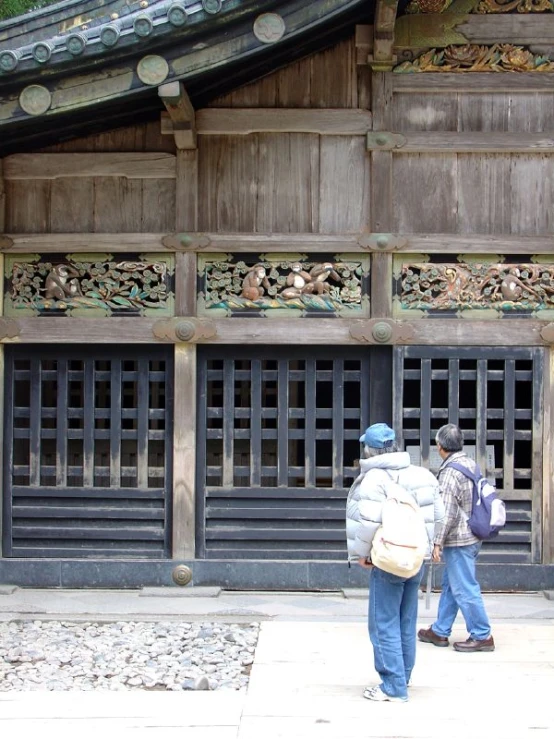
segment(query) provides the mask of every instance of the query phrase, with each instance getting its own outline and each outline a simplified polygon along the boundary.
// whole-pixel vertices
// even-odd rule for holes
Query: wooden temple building
[[[464,429],[467,448],[495,482],[508,507],[508,523],[498,538],[485,544],[478,569],[484,589],[535,590],[554,586],[554,3],[548,0],[67,0],[0,24],[0,257],[4,278],[0,322],[2,496],[0,582],[39,587],[133,587],[189,583],[251,589],[333,589],[365,583],[365,573],[346,564],[344,521],[346,493],[356,473],[360,434],[370,422],[391,422],[415,462],[437,469],[434,434],[443,423],[456,422]]]

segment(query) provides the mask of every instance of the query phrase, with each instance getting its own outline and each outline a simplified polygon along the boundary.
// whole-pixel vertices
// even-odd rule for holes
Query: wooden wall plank
[[[5,181],[6,193],[6,230],[13,233],[21,232],[28,233],[38,233],[50,230],[50,181]]]
[[[523,72],[517,74],[488,72],[463,74],[438,72],[440,73],[391,74],[394,93],[413,94],[450,91],[456,93],[469,92],[478,94],[507,92],[512,94],[527,93],[531,92],[552,93],[554,75],[550,73],[527,73]]]
[[[553,186],[552,182],[553,168],[552,157],[538,156],[525,156],[521,155],[510,157],[510,178],[511,200],[505,205],[511,216],[511,225],[510,232],[515,234],[544,235],[551,233],[554,225],[552,212],[553,202]]]
[[[352,75],[352,70],[356,65],[356,57],[354,39],[350,38],[338,44],[331,48],[311,57],[311,84],[310,105],[314,108],[346,108],[357,107],[357,88]]]
[[[60,177],[118,176],[135,179],[154,178],[175,178],[175,156],[161,152],[114,152],[109,154],[98,153],[92,154],[16,154],[6,157],[4,161],[4,179],[54,179]]]
[[[200,137],[199,143],[198,226],[201,231],[244,232],[255,232],[258,147],[258,134],[246,137],[238,136],[232,137],[222,136]]]
[[[510,160],[508,156],[479,155],[458,156],[458,228],[459,233],[498,234],[510,233]]]
[[[341,135],[348,136],[365,134],[371,127],[371,114],[368,110],[354,109],[306,109],[252,108],[233,109],[207,108],[198,111],[196,115],[197,133],[203,135],[246,135],[258,132],[277,132],[318,133],[324,135]]]
[[[458,96],[454,93],[421,96],[416,99],[410,95],[395,95],[392,116],[392,130],[405,132],[420,131],[456,131],[458,118]]]
[[[94,184],[92,178],[65,178],[52,181],[50,185],[50,228],[52,232],[72,232],[77,231],[92,232],[94,227],[94,217],[93,213],[94,199]]]
[[[457,232],[457,204],[458,198],[457,189],[458,177],[456,156],[436,154],[416,154],[408,156],[395,156],[393,162],[394,179],[393,210],[394,215],[392,231],[442,233]]]
[[[176,197],[176,180],[168,179],[146,179],[142,181],[141,230],[147,232],[172,232],[175,221]]]
[[[143,200],[141,180],[132,180],[122,177],[99,177],[94,179],[94,230],[98,232],[108,232],[113,233],[120,230],[124,232],[141,231],[142,208]]]
[[[174,384],[175,388],[174,407],[173,520],[172,559],[193,559],[195,555],[195,503],[196,433],[196,345],[176,344],[175,352]]]
[[[370,175],[369,158],[363,137],[355,137],[349,138],[325,136],[320,139],[320,176],[319,231],[325,233],[359,232],[369,229],[370,193],[369,179]]]
[[[319,136],[308,134],[259,134],[258,180],[255,194],[256,214],[255,231],[268,233],[273,232],[310,232],[318,230],[319,218]]]
[[[458,152],[463,153],[513,153],[517,152],[526,153],[534,152],[538,153],[554,153],[554,137],[543,133],[473,132],[433,131],[432,135],[426,132],[401,132],[405,140],[395,151],[399,154],[406,154],[422,152],[445,153]]]

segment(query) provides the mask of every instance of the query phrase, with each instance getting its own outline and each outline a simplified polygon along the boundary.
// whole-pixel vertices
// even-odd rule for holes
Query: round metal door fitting
[[[180,586],[186,586],[191,582],[192,578],[192,570],[188,566],[184,565],[179,565],[175,567],[172,573],[172,578],[175,583]]]

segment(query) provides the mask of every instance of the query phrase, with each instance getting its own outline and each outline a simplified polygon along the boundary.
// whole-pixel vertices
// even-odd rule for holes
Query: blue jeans
[[[484,605],[479,584],[476,578],[476,560],[481,548],[481,541],[467,546],[453,547],[444,547],[442,554],[445,565],[442,583],[442,590],[439,602],[437,618],[431,628],[439,636],[448,637],[451,633],[453,624],[459,609],[462,613],[468,633],[472,639],[481,640],[488,638],[491,632],[490,624]]]
[[[407,685],[415,663],[416,643],[416,627],[418,607],[418,591],[422,576],[422,571],[407,580],[373,567],[370,574],[369,607],[368,619],[370,640],[373,646],[375,668],[382,681],[380,687],[386,694],[395,697],[407,698]]]

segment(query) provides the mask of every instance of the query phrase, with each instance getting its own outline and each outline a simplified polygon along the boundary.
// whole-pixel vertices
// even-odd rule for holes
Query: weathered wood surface
[[[320,138],[319,233],[359,232],[369,229],[370,197],[370,165],[369,156],[364,149],[364,138],[357,136],[351,138],[328,136]]]
[[[554,16],[547,14],[493,14],[489,15],[477,14],[467,14],[463,22],[456,25],[456,31],[464,35],[469,42],[476,44],[492,44],[500,42],[521,45],[554,45]]]
[[[323,135],[361,136],[371,129],[372,117],[370,111],[357,109],[296,109],[274,108],[249,108],[237,109],[208,108],[197,111],[196,117],[198,133],[204,135],[244,135],[254,133],[315,133]],[[165,115],[162,119],[162,132],[167,120]]]
[[[175,365],[174,385],[175,389],[174,406],[173,500],[173,520],[172,555],[173,559],[195,559],[195,497],[196,441],[196,398],[197,394],[196,381],[196,346],[179,344],[175,347],[174,361]]]
[[[554,172],[554,158],[547,154],[509,154],[501,155],[424,153],[393,157],[394,181],[394,223],[391,231],[403,233],[463,233],[516,234],[542,237],[552,233],[551,213],[553,198],[551,184]]]
[[[247,137],[238,136],[230,137],[225,136],[201,137],[199,141],[199,228],[206,231],[239,232],[310,232],[319,230],[319,136],[312,134],[255,134]]]
[[[400,252],[425,253],[452,253],[452,255],[463,253],[486,254],[543,254],[552,255],[554,251],[554,236],[525,236],[495,235],[479,233],[471,234],[459,234],[438,233],[434,234],[402,234],[406,241],[404,245],[394,250]]]
[[[467,153],[554,153],[554,137],[543,133],[477,132],[434,131],[430,132],[399,132],[398,145],[394,148],[394,152],[399,154],[420,153],[432,152],[437,153],[446,153],[450,152]],[[371,150],[378,151],[379,147],[371,136],[370,143]]]
[[[540,332],[549,322],[523,319],[496,320],[442,319],[438,320],[421,319],[410,321],[396,321],[400,343],[413,345],[492,346],[548,346]],[[360,345],[349,332],[367,324],[364,319],[276,319],[257,319],[232,317],[211,320],[216,329],[216,335],[198,343],[223,344],[249,344],[304,345],[320,345],[323,337],[328,345]],[[43,344],[60,343],[82,343],[85,336],[89,343],[107,344],[148,343],[156,342],[152,329],[157,318],[102,318],[16,318],[21,330],[17,342]],[[14,343],[9,338],[2,343]],[[379,343],[365,339],[364,343]]]
[[[99,153],[89,154],[72,153],[68,154],[15,154],[4,158],[4,176],[6,180],[30,179],[34,180],[53,179],[64,177],[123,177],[131,179],[162,178],[174,178],[176,169],[175,156],[162,152],[115,152],[108,154]]]
[[[391,151],[371,151],[371,193],[370,218],[371,232],[384,233],[392,231],[393,217],[393,160]],[[391,256],[387,254],[374,254],[372,258],[370,308],[372,318],[392,316],[392,267]],[[372,87],[372,109],[374,113],[374,131],[387,131],[391,122],[393,98],[390,73],[374,72],[371,79]]]
[[[152,151],[165,151],[169,153],[175,153],[175,144],[173,137],[161,135],[159,120],[144,122],[138,121],[135,125],[122,127],[87,136],[70,139],[41,149],[42,153],[128,152]]]
[[[6,195],[3,174],[3,160],[0,159],[0,237],[4,234],[5,230],[6,199]]]
[[[182,82],[176,80],[159,86],[158,93],[167,110],[171,124],[171,130],[174,136],[175,142],[178,149],[196,149],[196,117],[194,108]]]
[[[434,73],[395,73],[391,74],[394,93],[413,94],[450,91],[454,92],[491,93],[497,93],[506,92],[516,94],[534,92],[552,93],[554,89],[554,73],[545,72],[541,73],[536,72],[526,73],[493,72],[451,73],[442,72]],[[495,14],[494,21],[499,18]]]
[[[358,87],[354,71],[356,56],[355,39],[351,37],[322,52],[319,52],[287,66],[255,82],[236,89],[232,92],[215,100],[210,104],[210,108],[313,108],[358,108],[365,107],[358,103]]]
[[[178,151],[177,162],[176,218],[175,224],[177,232],[196,231],[198,220],[198,153],[197,149]],[[193,315],[196,311],[196,257],[194,253],[184,254],[176,254],[175,271],[175,310],[178,315]]]
[[[393,55],[394,29],[398,7],[398,0],[377,0],[375,11],[374,25],[373,56],[369,55],[369,63],[376,70],[379,63],[388,62],[388,67],[392,69],[393,63]]]
[[[552,448],[554,417],[554,351],[550,348],[545,365],[543,384],[544,421],[543,430],[543,440],[542,449],[539,450],[542,455],[543,494],[541,512],[543,547],[543,563],[548,564],[554,563],[554,458],[552,454]]]

